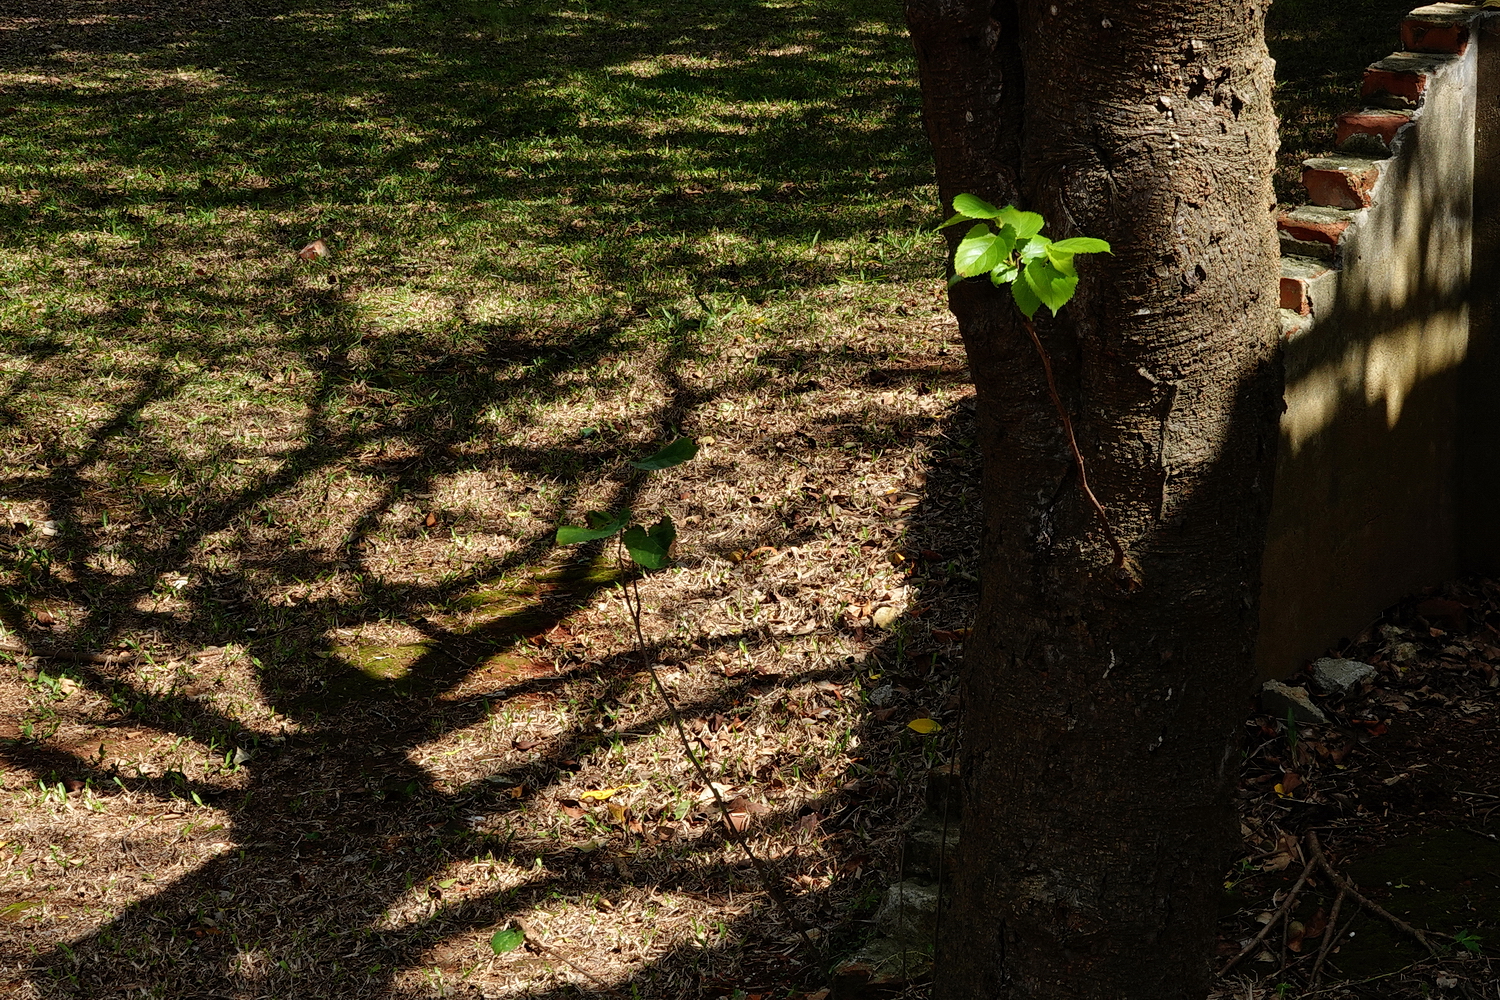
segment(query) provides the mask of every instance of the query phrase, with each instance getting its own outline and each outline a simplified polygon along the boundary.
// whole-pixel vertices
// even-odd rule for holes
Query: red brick
[[[1413,104],[1419,103],[1425,91],[1427,80],[1426,74],[1413,71],[1370,68],[1365,71],[1360,95],[1367,98],[1379,94],[1388,94]]]
[[[1390,147],[1399,129],[1410,122],[1411,116],[1406,114],[1365,111],[1346,112],[1338,117],[1336,131],[1336,145],[1341,147],[1350,138],[1357,135],[1367,135],[1379,138],[1386,147]]]
[[[1288,215],[1282,215],[1278,220],[1278,228],[1292,238],[1300,241],[1325,244],[1329,246],[1337,246],[1344,231],[1350,224],[1347,219],[1323,221],[1297,220]]]
[[[1403,46],[1406,50],[1418,52],[1462,54],[1466,49],[1469,37],[1467,24],[1448,21],[1431,21],[1415,17],[1409,17],[1401,22],[1400,31]]]
[[[1334,169],[1304,168],[1301,179],[1313,205],[1354,210],[1367,207],[1372,203],[1371,191],[1379,176],[1378,170],[1372,167],[1361,171]]]
[[[1280,291],[1279,304],[1280,308],[1291,310],[1303,316],[1309,315],[1311,311],[1311,305],[1305,280],[1291,277],[1280,277]]]

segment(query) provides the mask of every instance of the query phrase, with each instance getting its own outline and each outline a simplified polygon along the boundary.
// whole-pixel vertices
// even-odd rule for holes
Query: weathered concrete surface
[[[1388,85],[1421,96],[1410,123],[1393,133],[1392,154],[1369,191],[1370,207],[1339,215],[1350,223],[1321,254],[1340,269],[1331,302],[1313,306],[1311,318],[1290,323],[1285,355],[1287,386],[1271,521],[1264,565],[1258,662],[1263,677],[1285,677],[1341,639],[1358,634],[1387,606],[1420,586],[1442,581],[1458,572],[1457,457],[1460,369],[1469,351],[1476,58],[1481,45],[1468,44],[1462,55],[1405,55],[1381,61],[1369,89]],[[1335,218],[1333,209],[1303,209],[1302,215]],[[1392,106],[1391,92],[1371,90],[1384,106]],[[1393,84],[1391,74],[1420,73],[1420,84],[1404,77]]]

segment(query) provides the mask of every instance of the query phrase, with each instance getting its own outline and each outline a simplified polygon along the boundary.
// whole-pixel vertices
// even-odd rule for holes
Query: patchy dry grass
[[[921,804],[913,786],[944,745],[904,729],[909,717],[953,714],[947,667],[973,586],[967,535],[975,516],[964,368],[933,272],[929,176],[900,10],[830,2],[729,7],[320,2],[259,5],[21,3],[1,18],[0,261],[0,619],[18,652],[1,671],[0,983],[28,996],[559,995],[602,986],[643,997],[815,991],[877,897],[899,822]],[[616,573],[598,552],[556,552],[554,526],[590,506],[673,514],[683,531],[676,568],[644,581],[648,640],[714,773],[820,942],[801,947],[721,829],[632,653]],[[704,442],[698,461],[646,483],[624,463],[679,432]],[[489,935],[520,919],[545,949],[494,956]],[[865,692],[889,683],[897,701],[871,715]],[[888,631],[872,625],[883,606],[902,612]],[[332,252],[308,261],[297,252],[319,238]]]

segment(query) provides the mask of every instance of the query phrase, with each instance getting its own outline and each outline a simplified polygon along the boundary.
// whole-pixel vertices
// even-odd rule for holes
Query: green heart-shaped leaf
[[[961,194],[955,197],[953,204],[954,211],[967,218],[978,219],[990,219],[999,217],[1004,211],[971,194]]]
[[[490,940],[490,945],[494,954],[498,955],[514,951],[522,946],[525,941],[525,933],[517,929],[503,929],[495,933]]]
[[[1032,289],[1040,301],[1048,306],[1055,315],[1072,296],[1078,283],[1078,279],[1064,274],[1044,259],[1037,259],[1029,262],[1024,269],[1024,283]]]
[[[1008,206],[1000,212],[998,217],[1015,229],[1018,240],[1034,236],[1044,227],[1045,221],[1042,216],[1036,213],[1019,211],[1012,206]]]
[[[682,437],[675,440],[648,458],[630,463],[634,468],[646,471],[654,471],[672,467],[683,463],[691,459],[697,454],[698,446],[691,438]]]
[[[669,561],[670,548],[676,537],[675,526],[669,517],[664,517],[648,530],[638,525],[633,526],[624,533],[622,540],[634,561],[647,570],[657,570],[663,568]]]
[[[1085,237],[1075,237],[1056,242],[1054,246],[1058,249],[1070,253],[1088,253],[1111,252],[1111,248],[1109,243],[1101,239]]]
[[[1059,251],[1056,243],[1046,248],[1046,256],[1051,265],[1065,275],[1071,277],[1078,277],[1073,261],[1073,254],[1065,251]]]
[[[1006,254],[1006,249],[998,237],[983,224],[974,225],[955,251],[955,270],[966,277],[971,277],[986,273],[1002,262]]]
[[[1042,303],[1035,293],[1025,280],[1013,280],[1011,286],[1013,297],[1018,307],[1025,316],[1032,319]]]
[[[618,514],[607,514],[602,512],[592,511],[585,515],[590,527],[560,526],[556,534],[556,543],[560,545],[569,545],[583,543],[613,536],[629,523],[632,514],[628,509]]]
[[[1051,241],[1045,237],[1034,235],[1017,245],[1017,252],[1020,259],[1024,262],[1045,256],[1051,245]]]
[[[990,273],[991,280],[994,285],[999,286],[1013,282],[1019,276],[1020,270],[1014,263],[1002,262],[1002,264],[993,269]]]

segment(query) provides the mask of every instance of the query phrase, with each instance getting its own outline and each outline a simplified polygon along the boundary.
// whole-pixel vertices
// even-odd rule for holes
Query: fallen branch
[[[1310,859],[1306,863],[1300,876],[1279,908],[1256,936],[1242,948],[1240,952],[1226,963],[1218,972],[1219,977],[1224,976],[1241,960],[1261,945],[1269,934],[1291,910],[1295,903],[1301,890],[1307,881],[1315,862]]]
[[[8,652],[28,656],[72,662],[106,665],[129,662],[133,660],[136,654],[128,651],[107,654],[95,653],[85,653],[72,651],[35,649],[15,640],[7,639],[0,639],[0,652]]]
[[[1321,867],[1342,893],[1346,893],[1363,905],[1386,920],[1398,929],[1410,935],[1420,942],[1433,957],[1445,957],[1444,953],[1430,940],[1427,934],[1381,907],[1362,894],[1346,879],[1335,871],[1324,855],[1315,831],[1307,832],[1307,839],[1314,861]]]
[[[1313,986],[1317,985],[1320,977],[1322,968],[1334,943],[1339,937],[1341,932],[1338,926],[1338,920],[1342,905],[1348,894],[1345,889],[1340,888],[1331,910],[1326,926],[1325,935],[1312,971],[1310,981]]]

